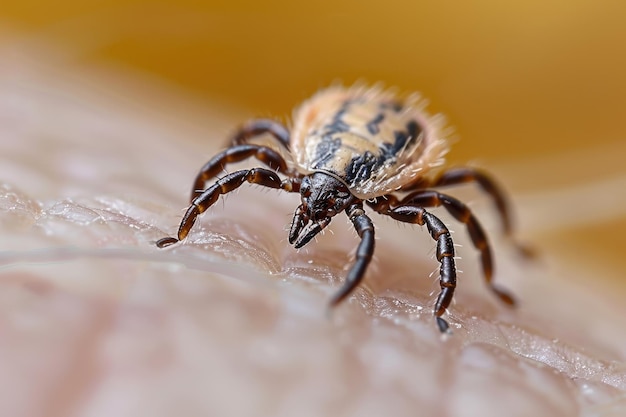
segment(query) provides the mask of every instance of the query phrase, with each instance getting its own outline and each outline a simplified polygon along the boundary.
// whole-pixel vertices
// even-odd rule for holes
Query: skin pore
[[[626,379],[623,293],[612,293],[610,285],[589,280],[593,274],[604,273],[579,260],[554,257],[551,242],[536,262],[523,261],[498,233],[490,206],[470,187],[476,213],[484,222],[495,247],[496,281],[520,299],[519,309],[507,309],[487,290],[481,278],[477,255],[460,225],[446,219],[454,231],[461,273],[454,303],[446,316],[453,334],[441,336],[431,315],[437,286],[433,243],[424,228],[404,226],[370,212],[377,234],[377,251],[363,286],[335,310],[327,311],[327,303],[345,277],[345,268],[358,243],[351,225],[339,215],[323,234],[298,252],[288,243],[288,226],[300,196],[248,186],[220,201],[199,219],[185,242],[162,251],[153,242],[175,232],[185,207],[193,177],[242,117],[211,104],[199,104],[171,92],[143,89],[133,79],[80,73],[66,67],[37,67],[30,58],[10,49],[3,56],[0,95],[0,337],[1,383],[6,400],[0,402],[0,415],[240,415],[297,416],[408,415],[521,415],[614,415],[625,406]],[[566,187],[558,192],[531,193],[515,200],[523,238],[540,244],[541,220],[550,207],[569,201]]]

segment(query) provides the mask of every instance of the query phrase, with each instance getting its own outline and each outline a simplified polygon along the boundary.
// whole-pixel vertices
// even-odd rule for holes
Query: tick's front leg
[[[216,202],[219,196],[230,192],[236,189],[246,182],[276,189],[281,189],[291,192],[299,192],[299,180],[290,178],[283,180],[274,172],[263,168],[254,168],[249,170],[242,170],[231,173],[220,179],[214,184],[195,197],[183,217],[178,230],[177,238],[171,237],[163,238],[156,242],[156,245],[161,248],[169,246],[185,238],[188,234],[199,215],[205,211]]]

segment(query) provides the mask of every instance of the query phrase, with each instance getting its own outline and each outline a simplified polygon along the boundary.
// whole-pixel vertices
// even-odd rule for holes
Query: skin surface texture
[[[492,207],[472,186],[450,194],[468,196],[477,215],[484,223],[495,248],[496,279],[516,295],[521,305],[514,311],[502,306],[483,283],[477,255],[462,226],[437,210],[454,231],[461,271],[456,296],[447,316],[453,334],[443,336],[433,324],[432,309],[438,288],[434,244],[423,227],[403,225],[369,212],[377,227],[377,251],[363,285],[338,308],[327,312],[327,301],[341,283],[357,242],[351,223],[339,221],[299,252],[288,244],[286,229],[300,197],[258,187],[242,187],[201,217],[183,243],[166,249],[155,248],[155,240],[175,233],[195,174],[246,116],[215,103],[198,103],[164,87],[144,84],[135,75],[87,74],[63,65],[35,61],[18,48],[4,47],[0,56],[0,393],[0,416],[278,416],[520,416],[619,416],[626,408],[626,346],[624,294],[595,276],[614,273],[583,260],[554,256],[558,242],[539,239],[582,219],[572,212],[572,196],[578,196],[576,211],[595,208],[595,219],[613,219],[625,215],[626,202],[615,196],[609,210],[601,199],[624,178],[513,196],[521,238],[537,246],[541,256],[533,262],[523,260],[499,234]],[[524,175],[528,162],[495,170],[505,185]],[[531,166],[536,175],[554,168],[540,160]]]

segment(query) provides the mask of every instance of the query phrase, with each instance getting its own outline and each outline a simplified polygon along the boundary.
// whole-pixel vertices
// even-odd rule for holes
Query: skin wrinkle
[[[617,331],[624,309],[579,285],[562,286],[566,277],[586,274],[585,268],[552,258],[548,250],[537,263],[522,263],[491,227],[487,229],[495,244],[496,282],[507,286],[521,300],[521,308],[511,311],[499,304],[480,279],[478,256],[460,225],[441,212],[443,221],[456,231],[461,271],[456,299],[448,315],[454,335],[441,337],[432,319],[437,274],[427,277],[436,266],[434,245],[425,228],[400,224],[371,212],[377,235],[377,252],[363,287],[326,318],[326,303],[346,274],[345,266],[358,243],[350,224],[333,222],[332,230],[297,252],[288,244],[285,226],[298,203],[298,196],[248,186],[202,215],[186,242],[163,251],[154,247],[155,240],[176,231],[193,177],[216,148],[204,141],[238,124],[238,117],[226,118],[209,105],[182,122],[154,116],[164,110],[152,108],[148,113],[89,93],[87,76],[65,70],[67,78],[27,72],[29,91],[9,77],[0,79],[0,115],[12,114],[13,123],[0,125],[6,134],[36,118],[39,128],[22,132],[24,141],[1,144],[0,155],[12,164],[0,164],[0,360],[5,370],[0,385],[12,400],[0,405],[1,415],[77,414],[82,415],[260,415],[415,415],[415,409],[430,415],[467,415],[468,410],[484,415],[586,415],[618,404],[626,391],[624,335]],[[59,91],[91,104],[87,113],[81,105],[57,106]],[[490,207],[473,206],[480,219],[490,220]],[[593,385],[593,394],[584,393],[580,380]],[[73,384],[66,384],[64,366],[73,373]],[[100,123],[107,123],[108,132],[98,131]],[[522,219],[539,215],[522,211]],[[21,98],[21,108],[15,107],[15,96]]]

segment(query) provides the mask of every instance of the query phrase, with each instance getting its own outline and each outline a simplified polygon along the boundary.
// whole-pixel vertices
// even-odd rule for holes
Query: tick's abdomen
[[[438,119],[429,117],[417,103],[415,98],[403,100],[388,92],[377,89],[339,89],[335,91],[331,89],[320,95],[315,96],[301,106],[295,114],[291,145],[299,169],[304,173],[319,171],[327,172],[342,180],[358,198],[369,198],[386,194],[405,184],[434,165],[442,162],[442,156],[447,149],[438,131]]]

